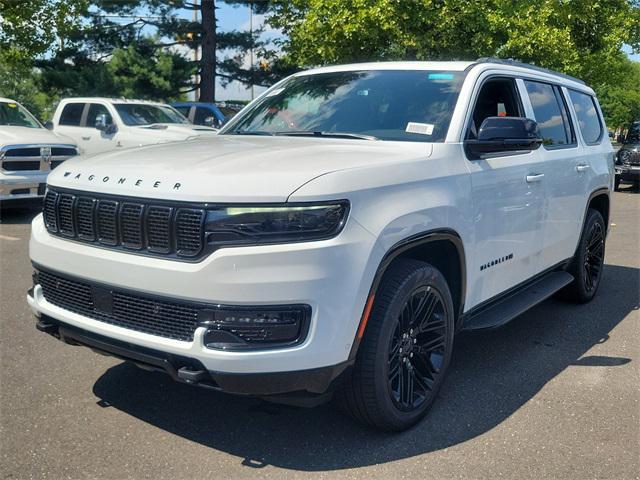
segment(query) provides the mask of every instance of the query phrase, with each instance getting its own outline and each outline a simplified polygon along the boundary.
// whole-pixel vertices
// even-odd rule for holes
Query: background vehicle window
[[[213,126],[221,126],[219,120],[214,113],[210,109],[202,107],[197,107],[195,113],[194,120],[194,124],[199,125],[205,125],[205,119],[209,117],[214,117]]]
[[[603,131],[598,112],[596,107],[594,98],[589,95],[570,90],[570,96],[578,121],[581,132],[586,143],[597,143],[601,138]]]
[[[41,128],[40,124],[35,119],[28,111],[18,104],[14,102],[0,102],[0,125],[13,126],[18,126],[32,128]]]
[[[518,117],[522,116],[522,109],[513,79],[498,78],[500,79],[491,79],[484,83],[478,95],[473,112],[472,120],[467,137],[473,139],[477,138],[477,132],[484,120],[489,117],[501,116],[508,117]]]
[[[573,144],[570,125],[566,124],[568,117],[563,102],[558,98],[554,86],[544,83],[533,81],[524,81],[534,111],[535,119],[538,124],[543,141],[543,145],[547,146],[568,145]]]
[[[122,103],[118,103],[114,105],[124,124],[128,126],[133,126],[172,123],[185,124],[190,123],[185,117],[172,107],[165,105]]]
[[[112,117],[105,106],[100,104],[90,104],[86,122],[86,126],[89,128],[94,128],[95,126],[96,120],[99,115],[105,114],[107,118],[107,124],[112,124],[113,122]]]
[[[85,105],[84,103],[69,103],[64,107],[60,117],[59,123],[60,125],[75,126],[80,126],[82,114],[84,109]]]
[[[173,107],[184,116],[188,118],[189,114],[190,106],[175,106],[177,107]]]

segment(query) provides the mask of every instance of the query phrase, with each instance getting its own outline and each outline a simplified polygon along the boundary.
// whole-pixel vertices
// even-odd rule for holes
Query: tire
[[[443,381],[450,362],[454,335],[454,309],[450,291],[445,279],[439,271],[427,263],[408,259],[400,259],[392,263],[379,286],[352,373],[338,389],[335,399],[340,408],[362,424],[384,431],[402,431],[417,423],[427,412],[437,395]]]
[[[614,191],[619,191],[621,181],[621,177],[617,175],[615,176],[614,185]]]
[[[584,227],[576,253],[567,271],[573,275],[575,280],[562,291],[562,298],[578,303],[586,303],[592,300],[598,289],[602,276],[604,261],[606,234],[606,227],[602,215],[596,210],[589,208]]]

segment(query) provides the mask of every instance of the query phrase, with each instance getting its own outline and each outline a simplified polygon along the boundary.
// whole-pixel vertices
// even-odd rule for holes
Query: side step
[[[496,301],[470,314],[464,321],[463,330],[474,330],[496,328],[505,324],[537,304],[543,301],[573,281],[574,277],[566,271],[556,271],[547,274],[518,290],[508,294]]]

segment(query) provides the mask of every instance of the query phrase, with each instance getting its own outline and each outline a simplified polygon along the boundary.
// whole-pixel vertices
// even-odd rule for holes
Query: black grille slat
[[[108,245],[115,246],[118,244],[117,231],[117,219],[118,203],[114,201],[101,200],[98,202],[97,213],[98,239],[102,243]]]
[[[95,224],[94,220],[95,206],[95,200],[91,198],[79,197],[77,201],[75,213],[76,217],[77,232],[79,237],[85,240],[94,241],[96,238]]]
[[[91,285],[77,280],[70,280],[46,271],[38,271],[38,282],[42,287],[44,296],[47,301],[59,307],[96,320],[137,331],[168,338],[185,341],[192,341],[197,324],[198,313],[202,306],[166,300],[154,299],[121,291],[105,289],[111,294],[112,302],[112,309],[109,313],[96,309],[93,297],[95,290]]]
[[[124,250],[136,250],[143,254],[165,257],[180,258],[194,260],[204,252],[204,226],[206,211],[202,208],[186,208],[160,201],[156,204],[153,200],[140,200],[104,195],[96,195],[86,192],[73,193],[49,188],[44,204],[45,220],[48,231],[53,234],[60,234],[80,241],[99,244],[103,247]]]
[[[140,204],[124,203],[122,205],[119,217],[120,221],[120,226],[122,234],[122,244],[128,248],[141,249],[143,246],[143,238],[142,225],[144,206]]]
[[[59,195],[55,192],[49,190],[45,195],[43,206],[43,213],[45,225],[47,229],[52,232],[57,232],[58,228],[56,203]]]
[[[161,253],[169,253],[171,249],[171,227],[170,223],[173,208],[167,207],[152,206],[148,208],[146,222],[146,227],[148,246],[150,251]]]
[[[13,161],[6,161],[2,162],[2,169],[8,171],[40,171],[40,161],[19,161],[15,160]]]
[[[74,216],[73,209],[74,209],[75,197],[69,194],[60,194],[57,202],[58,224],[59,232],[66,236],[75,236]]]
[[[201,250],[203,245],[202,235],[204,216],[204,211],[192,209],[181,209],[177,212],[175,221],[177,249],[179,253],[185,256],[197,256]]]

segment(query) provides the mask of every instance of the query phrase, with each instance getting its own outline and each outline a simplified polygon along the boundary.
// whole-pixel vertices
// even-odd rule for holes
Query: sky
[[[218,26],[221,31],[240,30],[248,30],[249,26],[249,7],[236,7],[228,5],[222,2],[217,2],[219,9],[217,10]],[[229,100],[247,100],[251,99],[251,90],[239,82],[233,82],[224,89],[221,85],[217,85],[216,100],[220,101]],[[630,46],[625,46],[623,49],[632,60],[640,62],[640,54],[632,54]],[[264,16],[254,15],[254,27],[258,27],[264,23]],[[265,38],[273,38],[278,36],[279,32],[272,30],[267,27],[267,31],[264,33]],[[256,96],[266,89],[263,87],[255,87],[254,92]],[[187,13],[184,15],[191,15],[191,13]]]

